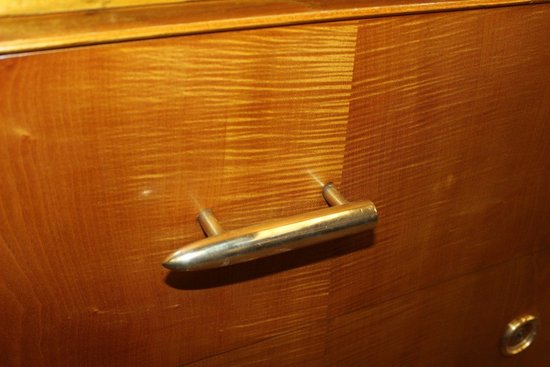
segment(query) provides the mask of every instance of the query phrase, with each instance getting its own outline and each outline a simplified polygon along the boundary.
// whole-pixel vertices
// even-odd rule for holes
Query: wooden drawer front
[[[238,272],[171,275],[161,266],[164,257],[183,244],[204,237],[195,219],[199,205],[212,207],[226,228],[236,228],[266,219],[304,212],[325,205],[312,175],[339,183],[342,169],[353,66],[356,25],[345,23],[209,35],[85,48],[1,60],[0,66],[4,81],[0,94],[1,110],[8,112],[2,123],[0,170],[5,173],[1,194],[2,277],[7,283],[4,308],[15,314],[7,327],[19,329],[18,338],[2,344],[15,365],[34,359],[35,364],[78,366],[84,362],[100,366],[174,366],[254,342],[326,318],[330,260],[318,263],[310,256],[247,265]]]
[[[549,37],[550,13],[547,6],[413,16],[364,21],[359,25],[357,50],[342,178],[342,191],[351,197],[367,197],[378,205],[381,220],[376,231],[375,247],[336,260],[332,267],[331,316],[344,313],[466,273],[472,272],[548,246],[550,233],[547,219],[550,214],[550,128],[550,49],[541,46]]]
[[[550,50],[543,46],[550,28],[550,8],[544,5],[432,14],[210,34],[98,46],[0,59],[0,172],[4,173],[0,193],[0,292],[1,321],[0,350],[8,366],[144,366],[269,364],[275,354],[281,365],[365,365],[368,361],[393,362],[389,356],[412,353],[404,364],[459,359],[462,352],[483,356],[479,361],[501,361],[490,343],[516,311],[534,306],[533,288],[511,287],[488,307],[501,307],[498,317],[484,311],[471,319],[492,330],[475,339],[476,328],[453,327],[445,336],[454,340],[483,340],[441,348],[441,355],[428,347],[411,352],[409,339],[400,336],[383,354],[374,356],[363,331],[352,326],[378,327],[377,311],[397,307],[387,317],[394,319],[379,335],[383,342],[410,326],[413,318],[398,317],[400,308],[422,318],[425,303],[431,311],[464,301],[472,312],[484,307],[483,293],[498,294],[498,289],[486,286],[511,269],[522,285],[546,274],[526,269],[548,245],[549,183]],[[324,206],[317,181],[334,181],[350,200],[371,199],[379,206],[380,222],[375,232],[225,269],[200,273],[168,274],[160,265],[164,257],[179,246],[203,236],[194,219],[200,206],[212,207],[226,228],[236,228],[266,219],[300,213]],[[438,314],[444,319],[458,315],[460,306]],[[337,352],[348,345],[353,349],[346,359]],[[548,314],[550,308],[541,306],[539,313]]]

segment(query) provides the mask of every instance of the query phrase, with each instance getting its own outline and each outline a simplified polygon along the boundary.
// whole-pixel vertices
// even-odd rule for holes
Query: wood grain
[[[0,16],[29,15],[51,13],[82,11],[88,11],[93,10],[144,5],[171,3],[178,2],[177,0],[88,0],[18,0],[14,1],[0,1]],[[179,2],[186,1],[191,0],[179,0]]]
[[[377,204],[380,215],[374,246],[335,260],[332,267],[330,316],[342,314],[456,277],[549,246],[550,186],[550,48],[544,47],[550,36],[550,14],[548,6],[526,7],[367,20],[360,23],[341,191],[352,200],[365,197]]]
[[[324,322],[319,322],[297,329],[291,332],[262,341],[256,344],[251,345],[208,358],[185,366],[186,367],[203,367],[226,366],[238,367],[243,366],[297,366],[295,367],[304,366],[313,367],[326,365],[325,354],[325,339],[326,331]]]
[[[193,1],[173,4],[143,7],[129,7],[99,11],[76,12],[19,17],[0,17],[0,54],[15,53],[55,48],[135,40],[180,35],[307,23],[332,21],[405,14],[539,3],[544,3],[548,0],[395,0],[370,0],[366,2],[362,0],[243,0],[237,1],[214,0],[210,1]]]
[[[1,87],[0,170],[4,175],[0,192],[1,326],[1,353],[7,366],[138,366],[172,366],[193,361],[286,332],[326,317],[330,264],[310,251],[289,255],[218,272],[170,275],[160,265],[169,252],[204,236],[194,218],[202,205],[212,208],[225,228],[236,228],[275,217],[283,217],[325,207],[316,178],[340,182],[354,55],[356,27],[354,22],[212,35],[99,47],[6,59],[0,61]]]
[[[550,249],[546,249],[536,253],[534,257],[534,282],[535,286],[533,307],[535,312],[539,317],[541,326],[536,339],[537,345],[533,344],[533,352],[525,355],[525,365],[532,365],[530,366],[542,365],[550,359],[550,348],[547,347],[550,345],[550,332],[547,332],[547,324],[550,317]]]
[[[92,10],[116,8],[143,5],[159,4],[174,3],[179,1],[177,0],[89,0],[19,0],[15,1],[0,1],[0,16],[29,15],[55,13],[81,11],[88,11]],[[181,2],[190,0],[178,0]]]
[[[546,47],[550,25],[550,5],[530,6],[429,14],[229,32],[78,48],[0,58],[0,258],[0,350],[5,366],[147,366],[297,365],[388,365],[396,361],[406,365],[459,365],[463,349],[473,353],[464,359],[490,364],[541,363],[548,354],[543,347],[534,348],[519,359],[500,359],[496,342],[506,322],[520,312],[538,311],[544,319],[550,310],[548,283],[549,193],[550,50]],[[166,255],[183,244],[203,237],[194,217],[201,207],[211,207],[227,229],[324,207],[319,182],[334,181],[349,200],[370,199],[378,205],[381,220],[375,232],[214,272],[169,274],[160,265]],[[419,319],[426,329],[416,328]]]
[[[498,342],[508,322],[521,314],[533,313],[543,320],[550,317],[550,307],[537,308],[535,298],[541,292],[548,293],[549,283],[535,283],[535,279],[547,279],[550,266],[550,257],[547,253],[534,256],[528,255],[497,266],[426,289],[342,316],[336,317],[329,322],[326,360],[326,366],[435,366],[547,366],[548,348],[545,326],[531,347],[519,355],[507,358],[499,355]]]
[[[546,332],[545,320],[550,316],[550,249],[532,254],[471,274],[441,284],[402,296],[383,303],[331,319],[325,329],[318,323],[241,348],[193,363],[188,367],[227,366],[366,366],[392,366],[396,365],[417,366],[520,366],[545,366],[550,355],[547,347],[550,333]],[[533,345],[523,353],[511,358],[501,357],[496,346],[506,324],[512,319],[527,312],[534,314],[542,321],[542,329]]]

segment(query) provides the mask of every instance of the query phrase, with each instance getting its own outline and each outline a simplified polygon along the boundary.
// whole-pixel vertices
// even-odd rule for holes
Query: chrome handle
[[[198,216],[198,221],[208,237],[188,245],[171,254],[162,265],[169,269],[179,271],[201,270],[215,268],[248,261],[304,247],[371,229],[376,225],[378,217],[375,205],[369,201],[350,203],[337,191],[333,184],[329,183],[323,189],[322,193],[326,201],[331,207],[294,216],[262,223],[235,230],[224,232],[210,209],[203,209]]]

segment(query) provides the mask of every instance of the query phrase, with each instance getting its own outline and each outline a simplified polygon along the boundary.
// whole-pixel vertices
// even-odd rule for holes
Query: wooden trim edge
[[[123,8],[94,11],[0,18],[0,54],[10,54],[70,47],[195,34],[320,22],[348,20],[373,17],[431,12],[546,3],[550,0],[396,0],[346,1],[342,0],[304,1],[269,1],[249,0],[237,2],[229,2],[225,0],[217,0],[142,7]]]

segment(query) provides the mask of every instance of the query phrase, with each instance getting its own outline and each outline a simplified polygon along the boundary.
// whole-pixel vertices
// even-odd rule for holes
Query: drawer
[[[546,294],[544,266],[548,244],[549,187],[550,50],[544,46],[550,27],[549,5],[389,17],[206,34],[92,46],[0,58],[0,170],[3,174],[0,199],[1,306],[6,316],[0,317],[4,332],[0,349],[10,365],[65,366],[147,366],[267,364],[265,354],[281,356],[281,364],[330,365],[363,365],[374,360],[383,365],[397,361],[373,354],[368,344],[383,343],[390,356],[411,353],[406,366],[460,358],[461,353],[472,353],[487,363],[502,363],[495,344],[506,322],[522,310],[550,313],[548,301],[538,303],[534,293]],[[211,207],[225,227],[230,229],[325,207],[319,185],[331,180],[349,200],[370,199],[378,206],[379,220],[376,230],[300,250],[230,267],[199,272],[173,273],[161,267],[164,257],[183,245],[205,237],[195,219],[200,208]],[[432,340],[460,340],[456,347],[411,350],[410,339],[392,336],[431,313],[454,326],[446,334],[430,333]],[[466,319],[460,312],[462,304],[487,331],[476,339],[476,328],[459,327]],[[381,327],[381,315],[393,320],[373,338],[365,331]],[[499,310],[498,316],[483,309],[485,293],[498,300],[487,305]],[[502,294],[493,285],[508,274]],[[437,330],[438,323],[427,320],[427,330]],[[284,359],[290,347],[298,356]],[[344,359],[338,351],[350,349]]]

